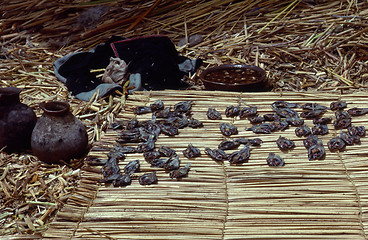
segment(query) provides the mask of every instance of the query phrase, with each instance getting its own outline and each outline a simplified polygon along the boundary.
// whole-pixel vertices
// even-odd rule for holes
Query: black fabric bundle
[[[60,81],[64,82],[70,92],[78,98],[87,101],[98,90],[101,97],[114,92],[114,90],[123,88],[120,85],[103,83],[101,79],[96,76],[102,72],[93,73],[89,70],[106,68],[110,61],[110,57],[117,57],[125,61],[128,65],[128,71],[131,75],[129,88],[135,90],[151,90],[174,89],[183,89],[189,85],[182,81],[183,77],[190,72],[194,73],[202,63],[201,59],[192,60],[186,57],[179,55],[170,39],[166,36],[160,35],[154,35],[150,36],[126,39],[114,36],[104,44],[99,45],[90,52],[81,52],[70,54],[58,60],[54,63],[55,74]]]

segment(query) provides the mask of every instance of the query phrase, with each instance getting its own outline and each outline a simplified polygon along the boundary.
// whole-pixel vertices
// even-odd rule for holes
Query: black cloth
[[[95,49],[90,52],[82,52],[69,56],[58,63],[53,65],[57,76],[63,79],[69,91],[74,95],[86,92],[92,91],[104,82],[100,78],[95,77],[102,72],[92,73],[89,70],[106,68],[110,61],[110,57],[118,57],[123,60],[128,64],[128,72],[132,74],[139,73],[142,87],[146,90],[179,89],[187,87],[187,84],[182,81],[183,77],[190,72],[194,73],[198,69],[202,62],[200,59],[194,60],[179,55],[170,39],[166,36],[160,35],[152,35],[152,36],[133,38],[128,39],[120,37],[114,36],[104,44],[98,45]],[[179,65],[185,62],[189,62],[194,66],[188,70],[180,70]]]

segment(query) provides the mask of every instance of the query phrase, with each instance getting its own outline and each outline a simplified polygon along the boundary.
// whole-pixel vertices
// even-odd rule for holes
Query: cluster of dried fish
[[[242,109],[240,106],[228,106],[225,111],[226,117],[238,117],[241,119],[247,118],[253,126],[245,129],[258,134],[269,134],[277,130],[282,131],[291,126],[295,126],[295,134],[299,137],[309,137],[304,140],[304,144],[308,150],[308,156],[309,160],[323,159],[325,155],[325,150],[323,146],[322,140],[318,139],[318,135],[325,135],[329,133],[329,129],[327,125],[333,122],[335,129],[348,129],[347,133],[342,131],[339,136],[333,138],[326,144],[331,151],[343,150],[345,146],[360,142],[360,137],[365,136],[365,126],[351,126],[352,116],[360,116],[368,113],[368,108],[361,108],[355,107],[345,111],[344,110],[347,106],[347,102],[332,102],[329,108],[315,103],[308,103],[301,105],[284,101],[276,101],[270,105],[274,113],[261,116],[257,114],[257,106],[251,106]],[[234,156],[226,154],[223,150],[232,149],[237,148],[240,144],[241,140],[225,140],[220,144],[218,149],[214,150],[206,148],[206,153],[212,158],[218,161],[221,161],[226,159],[235,164]],[[295,143],[291,140],[281,136],[275,141],[280,150],[289,150],[295,148]],[[229,123],[220,123],[220,129],[223,135],[227,137],[238,133],[237,127]],[[210,107],[207,112],[207,117],[213,120],[222,119],[221,113],[214,108]],[[245,147],[241,152],[243,155],[242,162],[248,161],[249,155],[249,148]],[[266,160],[270,166],[276,164],[269,162],[284,162],[273,155]],[[335,120],[331,117],[322,117],[329,110],[335,111]],[[311,128],[304,123],[304,119],[313,119],[314,126]],[[300,114],[294,109],[301,107],[302,111]],[[251,143],[248,140],[247,144]],[[279,165],[284,166],[284,163]]]
[[[284,159],[280,157],[281,156],[275,154],[271,152],[270,151],[269,155],[266,160],[268,165],[271,167],[282,167],[286,164],[285,163]]]
[[[230,118],[231,117],[235,117],[239,116],[242,120],[243,119],[255,116],[257,113],[257,107],[255,106],[251,106],[243,107],[242,108],[240,104],[236,106],[234,106],[232,105],[227,107],[225,111],[225,113],[226,117]],[[222,118],[221,113],[219,112],[214,108],[210,107],[208,110],[206,116],[207,114],[208,119],[215,120],[221,120]]]
[[[294,126],[300,126],[304,124],[304,120],[300,118],[298,113],[292,108],[300,107],[298,104],[290,103],[283,101],[275,101],[271,106],[274,112],[273,114],[266,114],[262,116],[256,115],[249,119],[252,124],[258,124],[246,129],[246,130],[250,130],[256,133],[270,134],[271,133],[278,130],[282,131],[288,128],[289,125]]]
[[[224,140],[219,144],[217,149],[205,148],[205,153],[213,159],[213,160],[218,161],[223,161],[227,160],[232,164],[240,164],[248,161],[248,160],[250,156],[250,146],[257,146],[261,145],[262,141],[261,139],[257,138],[252,139],[242,138],[237,138],[239,139],[225,140]],[[241,144],[245,145],[241,150],[233,152],[234,153],[228,154],[223,150],[229,150],[238,148]]]
[[[100,182],[111,182],[116,186],[123,186],[131,184],[131,175],[140,169],[139,159],[128,163],[124,169],[124,173],[121,173],[118,164],[118,160],[124,159],[125,154],[132,153],[142,153],[146,161],[151,164],[151,167],[162,168],[169,172],[170,178],[181,178],[186,176],[190,169],[191,163],[181,168],[179,156],[173,149],[161,145],[158,150],[155,150],[156,146],[155,142],[160,134],[162,133],[168,136],[173,136],[179,134],[179,129],[187,127],[197,128],[203,126],[202,122],[191,117],[192,101],[177,102],[173,107],[165,107],[163,101],[159,100],[149,106],[139,106],[133,109],[134,113],[138,115],[152,113],[152,119],[147,121],[139,121],[135,119],[125,122],[111,124],[114,130],[122,129],[119,134],[117,142],[120,143],[109,153],[109,158],[102,169],[104,177]],[[138,178],[140,185],[149,185],[157,182],[156,171],[142,175]],[[199,149],[190,144],[182,153],[188,158],[193,158],[200,155]],[[130,143],[138,143],[138,147],[128,147],[124,145]]]
[[[121,123],[116,123],[112,125],[114,129],[123,129],[119,134],[118,145],[109,152],[108,159],[102,169],[104,177],[100,182],[111,183],[115,186],[124,186],[131,183],[131,176],[140,169],[139,160],[130,161],[121,173],[117,161],[125,158],[125,154],[132,153],[143,153],[144,158],[152,167],[161,168],[169,172],[170,178],[179,178],[187,176],[191,163],[180,169],[180,159],[175,150],[165,146],[161,146],[156,150],[155,143],[160,133],[170,136],[179,135],[179,129],[190,126],[194,128],[203,126],[202,122],[191,117],[192,101],[186,101],[175,104],[173,108],[164,106],[163,102],[160,100],[148,106],[139,106],[133,109],[136,115],[151,113],[153,119],[141,122],[135,119]],[[351,145],[360,141],[360,137],[365,136],[365,126],[351,126],[351,117],[368,113],[368,109],[362,108],[353,108],[343,111],[348,105],[344,102],[332,102],[330,108],[314,103],[308,103],[301,105],[284,101],[276,101],[270,105],[274,113],[259,116],[256,106],[239,107],[240,105],[227,107],[225,111],[226,117],[237,117],[248,120],[255,125],[245,130],[251,130],[255,133],[261,133],[268,134],[277,130],[283,130],[291,126],[296,126],[295,133],[297,137],[307,137],[303,142],[308,151],[308,160],[323,160],[326,154],[322,140],[317,136],[328,134],[328,124],[333,123],[336,129],[347,128],[347,132],[341,131],[340,136],[332,138],[327,144],[331,152],[344,149],[346,145]],[[250,139],[246,138],[224,139],[219,145],[217,149],[205,148],[205,153],[216,161],[228,161],[232,164],[241,164],[249,161],[251,146],[260,146],[263,141],[259,138]],[[292,140],[279,136],[276,143],[280,150],[285,151],[293,149],[296,145]],[[229,123],[220,123],[220,132],[227,137],[238,134],[237,127]],[[271,152],[266,160],[268,165],[274,167],[281,167],[285,165],[284,159]],[[156,172],[151,172],[138,177],[140,184],[145,185],[157,182]],[[199,157],[201,153],[199,149],[190,144],[182,153],[187,158]],[[208,119],[217,120],[222,119],[221,113],[214,108],[208,108],[207,115]],[[328,109],[335,111],[336,118],[333,122],[332,117],[322,117]],[[313,119],[314,126],[310,128],[304,123],[304,119]],[[240,145],[245,145],[239,150],[228,154],[224,151],[237,149]],[[137,147],[122,146],[127,143],[138,143]],[[297,113],[296,108],[302,108],[301,114]]]
[[[120,145],[116,145],[108,154],[108,158],[102,168],[102,172],[104,178],[99,181],[101,182],[108,183],[112,183],[115,187],[120,186],[125,186],[131,184],[131,176],[136,172],[140,170],[140,164],[139,160],[135,160],[128,163],[124,168],[122,173],[118,164],[119,160],[125,160],[125,154],[132,152],[135,152],[135,150],[131,148],[127,147],[121,147]]]
[[[299,115],[302,117],[308,119],[312,118],[315,125],[311,129],[304,124],[296,128],[295,132],[298,137],[309,137],[303,141],[305,146],[308,150],[308,156],[309,160],[323,159],[325,155],[325,151],[322,140],[318,139],[318,135],[326,135],[329,131],[327,124],[332,122],[332,117],[322,117],[324,113],[328,110],[328,107],[313,103],[308,103],[301,106],[303,112]],[[359,116],[368,113],[368,108],[352,108],[346,111],[342,110],[347,107],[346,102],[338,102],[332,102],[329,109],[335,112],[335,119],[333,122],[335,129],[348,129],[348,133],[341,131],[340,136],[336,136],[328,141],[327,145],[331,152],[345,149],[345,145],[350,145],[360,142],[360,137],[365,135],[365,126],[351,126],[352,116]],[[280,144],[282,138],[280,137],[277,143],[281,150],[282,148]],[[285,146],[292,146],[291,142]]]
[[[191,165],[190,163],[184,167],[180,168],[180,160],[175,150],[165,146],[160,146],[157,152],[154,150],[145,152],[143,155],[146,161],[151,164],[151,167],[162,168],[169,172],[169,176],[172,178],[181,178],[187,175]],[[198,149],[190,145],[185,151],[189,156],[194,157],[198,156]]]

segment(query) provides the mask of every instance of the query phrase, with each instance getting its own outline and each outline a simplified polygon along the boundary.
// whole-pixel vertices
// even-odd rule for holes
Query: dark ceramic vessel
[[[62,160],[69,163],[71,159],[76,159],[84,157],[88,152],[88,138],[86,129],[82,122],[73,115],[70,111],[70,105],[66,102],[52,101],[50,102],[46,102],[39,104],[40,107],[44,112],[37,122],[32,134],[31,144],[33,153],[42,161],[46,163],[52,164],[56,163],[57,165]]]
[[[265,77],[266,75],[264,70],[256,66],[251,65],[235,64],[226,64],[206,69],[200,74],[200,78],[204,85],[207,90],[239,91],[240,92],[251,92],[268,91],[269,87]]]
[[[8,87],[4,88],[0,88],[0,149],[3,149],[5,152],[9,153],[26,151],[30,149],[31,136],[32,132],[37,120],[36,116],[32,109],[28,106],[20,102],[19,96],[21,89],[13,87]]]

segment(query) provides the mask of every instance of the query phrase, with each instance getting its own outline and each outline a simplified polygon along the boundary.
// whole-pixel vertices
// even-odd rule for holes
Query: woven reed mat
[[[155,147],[163,145],[175,149],[180,156],[182,166],[191,161],[192,167],[188,176],[182,180],[170,179],[166,171],[151,168],[144,160],[142,154],[128,154],[126,159],[119,164],[122,169],[128,161],[139,159],[141,163],[141,173],[157,170],[158,184],[143,187],[134,179],[131,186],[119,188],[98,184],[97,180],[101,178],[100,167],[84,167],[80,187],[50,226],[44,237],[49,238],[94,239],[366,239],[368,215],[368,137],[361,138],[361,144],[347,147],[343,152],[331,153],[326,146],[328,140],[340,132],[329,123],[330,133],[322,137],[326,152],[326,159],[321,161],[308,161],[307,152],[302,142],[303,138],[296,137],[294,127],[271,134],[255,134],[244,129],[250,126],[249,120],[227,118],[224,113],[225,107],[239,104],[239,98],[248,104],[257,105],[260,114],[272,113],[270,106],[277,99],[301,104],[312,102],[327,106],[333,101],[342,100],[348,102],[348,108],[357,107],[367,107],[368,94],[345,95],[318,93],[241,93],[194,91],[137,92],[127,100],[125,110],[118,115],[118,120],[128,120],[134,117],[132,110],[135,106],[147,105],[159,99],[163,100],[166,106],[171,106],[180,101],[193,100],[193,117],[204,122],[204,127],[198,129],[186,128],[180,130],[180,134],[174,137],[169,137],[161,134]],[[210,159],[204,152],[205,147],[215,148],[225,137],[220,133],[219,122],[232,122],[239,130],[239,134],[233,137],[260,138],[265,142],[259,147],[252,147],[249,162],[241,165],[231,165],[227,162],[218,163]],[[89,155],[104,159],[117,138],[117,131],[108,130],[102,141],[97,144]],[[266,159],[269,152],[275,152],[285,159],[286,165],[280,169],[267,166]],[[274,141],[281,135],[295,141],[296,147],[288,152],[281,152]],[[192,160],[185,158],[181,152],[190,143],[200,148],[202,156]],[[207,120],[206,111],[211,106],[220,111],[224,117],[222,121]],[[353,124],[368,127],[367,115],[353,118]],[[139,120],[151,119],[151,114],[137,116]],[[324,116],[333,116],[333,112],[329,110]],[[306,125],[313,126],[311,119],[306,121]]]

